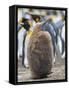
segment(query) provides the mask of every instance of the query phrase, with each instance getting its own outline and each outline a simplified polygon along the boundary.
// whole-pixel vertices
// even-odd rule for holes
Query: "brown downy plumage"
[[[32,78],[43,78],[47,76],[51,71],[52,66],[53,54],[53,49],[51,37],[49,33],[45,31],[42,31],[41,28],[41,24],[37,24],[34,28],[34,30],[32,36],[31,35],[28,47],[28,61],[32,76]]]

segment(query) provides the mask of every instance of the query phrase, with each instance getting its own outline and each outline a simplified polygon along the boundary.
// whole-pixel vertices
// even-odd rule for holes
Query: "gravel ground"
[[[53,67],[52,66],[51,74],[49,74],[46,78],[38,79],[32,79],[31,76],[30,70],[31,69],[27,68],[26,69],[22,67],[21,60],[22,59],[18,60],[18,82],[24,82],[29,81],[33,81],[37,80],[35,81],[42,80],[58,80],[65,79],[65,59],[57,58],[56,56],[56,61]]]

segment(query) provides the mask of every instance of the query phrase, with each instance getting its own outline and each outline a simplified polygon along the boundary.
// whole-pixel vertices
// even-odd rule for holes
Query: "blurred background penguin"
[[[22,15],[22,19],[21,17],[18,23],[18,58],[19,60],[21,56],[22,60],[22,66],[24,67],[28,67],[27,56],[27,46],[29,41],[30,35],[31,37],[32,31],[33,31],[31,27],[32,27],[32,19],[30,14],[29,13],[25,13]]]

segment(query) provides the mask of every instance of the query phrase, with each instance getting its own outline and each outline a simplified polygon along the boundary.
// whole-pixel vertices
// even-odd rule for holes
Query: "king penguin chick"
[[[43,31],[41,29],[41,24],[36,24],[36,27],[35,25],[34,30],[31,36],[29,41],[28,48],[27,47],[28,51],[27,54],[29,66],[31,71],[32,78],[35,79],[37,79],[40,78],[38,79],[46,77],[51,71],[52,67],[53,53],[53,49],[51,36],[50,36],[49,32]]]

